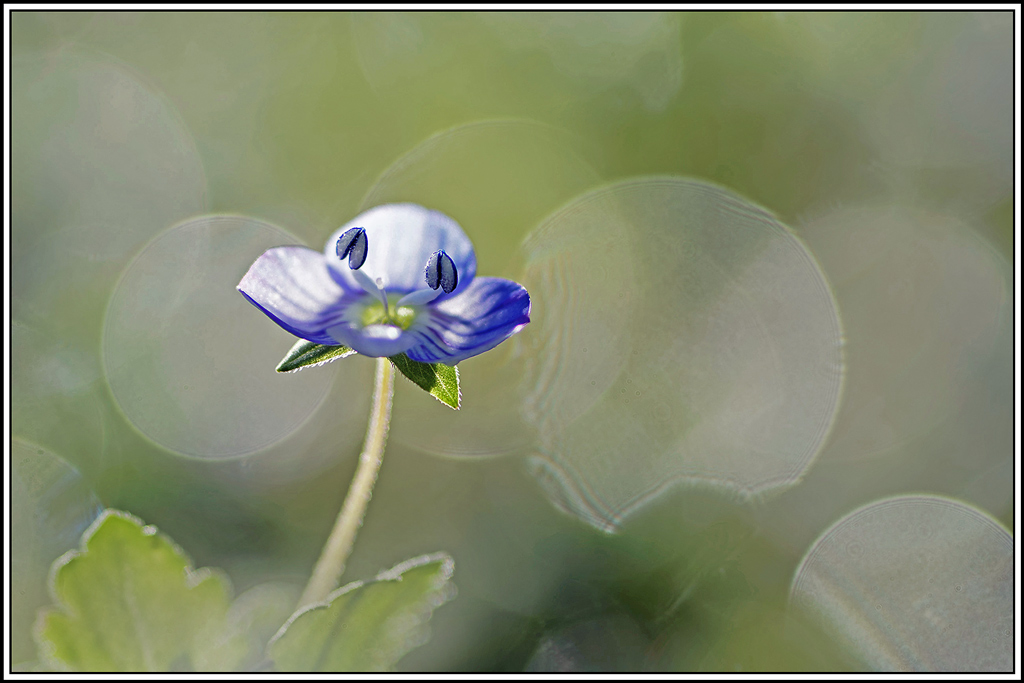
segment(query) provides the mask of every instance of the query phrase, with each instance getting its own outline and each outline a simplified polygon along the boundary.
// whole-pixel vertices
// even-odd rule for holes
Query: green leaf
[[[282,373],[294,372],[310,366],[317,366],[355,354],[355,350],[343,345],[323,345],[300,339],[291,349],[277,366],[276,371]]]
[[[60,670],[118,672],[165,672],[186,662],[199,669],[198,657],[209,634],[223,629],[231,591],[227,577],[209,568],[194,570],[190,558],[166,536],[127,513],[108,509],[83,533],[81,550],[66,553],[55,561],[51,570],[50,589],[57,608],[39,613],[35,635],[44,662]]]
[[[452,558],[443,552],[411,559],[381,573],[372,581],[351,583],[331,593],[325,602],[313,605],[294,614],[269,643],[268,650],[277,670],[293,672],[358,672],[390,670],[405,653],[428,640],[427,622],[435,609],[455,596],[454,585],[450,582],[454,565]]]
[[[265,647],[268,641],[280,628],[292,614],[303,587],[287,582],[275,581],[254,586],[237,597],[229,608],[224,628],[213,621],[201,639],[202,646],[198,652],[194,652],[193,661],[196,669],[202,671],[224,671],[239,670],[250,671],[259,667],[265,658]]]
[[[422,363],[411,360],[404,353],[389,358],[398,370],[407,378],[443,403],[456,410],[460,408],[461,394],[459,387],[459,375],[457,367],[445,365],[440,363]]]

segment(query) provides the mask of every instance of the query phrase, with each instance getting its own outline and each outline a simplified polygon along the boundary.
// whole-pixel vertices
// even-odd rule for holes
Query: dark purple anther
[[[338,240],[336,251],[338,258],[344,260],[347,255],[349,266],[353,270],[357,270],[364,264],[367,255],[368,241],[364,229],[360,227],[356,227],[348,230],[342,234]]]
[[[453,261],[442,249],[433,253],[428,260],[425,271],[427,284],[431,289],[436,290],[440,287],[446,294],[450,293],[456,288],[458,281],[457,270]]]

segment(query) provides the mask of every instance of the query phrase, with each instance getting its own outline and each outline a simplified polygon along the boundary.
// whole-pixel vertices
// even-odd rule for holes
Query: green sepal
[[[355,354],[355,350],[344,345],[323,345],[300,339],[291,349],[277,367],[276,371],[282,373],[294,372],[310,366],[316,366],[325,364],[329,362]]]
[[[459,374],[456,366],[450,366],[439,363],[422,363],[411,360],[404,353],[389,358],[396,368],[407,378],[441,402],[456,410],[460,408],[461,394],[459,387]]]
[[[454,565],[452,558],[444,552],[411,559],[381,573],[372,581],[356,581],[329,594],[324,602],[314,604],[295,613],[270,641],[267,649],[277,671],[298,672],[364,672],[389,670],[411,649],[427,641],[428,635],[426,623],[435,609],[455,596],[455,588],[451,581]]]

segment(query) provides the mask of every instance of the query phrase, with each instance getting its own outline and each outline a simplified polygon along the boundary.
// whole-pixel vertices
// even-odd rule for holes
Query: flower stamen
[[[388,312],[388,303],[387,296],[382,278],[372,279],[364,272],[360,270],[353,270],[352,274],[364,291],[378,299],[382,303],[384,310],[386,316]]]
[[[458,275],[454,262],[443,250],[438,250],[429,257],[425,270],[426,282],[431,289],[436,290],[440,287],[444,293],[449,294],[457,287]]]
[[[424,288],[413,292],[404,296],[397,302],[397,306],[417,306],[426,304],[432,301],[442,294],[443,290],[439,289]]]
[[[383,304],[385,318],[390,318],[390,316],[387,293],[384,288],[384,283],[382,278],[379,277],[374,281],[381,296]]]
[[[368,246],[368,242],[364,228],[356,227],[348,230],[339,237],[336,247],[336,252],[339,259],[343,260],[348,257],[349,267],[354,271],[358,270],[364,263],[366,259]]]

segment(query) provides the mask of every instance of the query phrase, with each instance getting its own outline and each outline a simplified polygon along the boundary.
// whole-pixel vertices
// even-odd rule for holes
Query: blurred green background
[[[459,597],[433,615],[433,639],[401,661],[406,671],[857,670],[866,664],[786,607],[793,574],[816,537],[850,510],[883,496],[926,491],[958,498],[1013,528],[1012,400],[1013,122],[1013,14],[991,13],[42,13],[12,14],[12,436],[71,462],[104,505],[129,511],[166,532],[202,566],[224,567],[239,592],[264,581],[304,582],[334,519],[355,466],[369,404],[373,361],[357,357],[292,376],[275,418],[230,404],[276,364],[291,338],[252,310],[246,334],[216,328],[219,308],[200,316],[183,305],[191,289],[139,302],[129,277],[195,282],[234,303],[234,283],[263,248],[300,241],[318,250],[331,231],[371,205],[412,200],[453,215],[474,241],[480,274],[521,279],[528,256],[519,247],[545,217],[588,190],[634,176],[681,175],[720,185],[775,214],[807,247],[833,291],[846,341],[843,397],[827,442],[798,486],[752,498],[694,487],[669,487],[607,534],[553,506],[524,463],[536,445],[504,413],[518,412],[500,370],[519,346],[461,364],[464,402],[487,407],[457,419],[399,378],[394,420],[382,471],[345,580],[365,578],[416,554],[444,550],[453,554]],[[189,358],[159,365],[133,334],[151,343],[202,338],[212,358],[224,339],[242,349],[267,341],[264,367],[231,366],[237,380],[189,378]],[[266,224],[199,247],[161,240],[165,229],[205,214],[230,214]],[[14,663],[35,658],[24,621],[15,620]],[[46,562],[70,547],[41,549],[15,538],[15,549]],[[270,435],[234,449],[269,419]],[[208,420],[226,440],[211,451]]]

